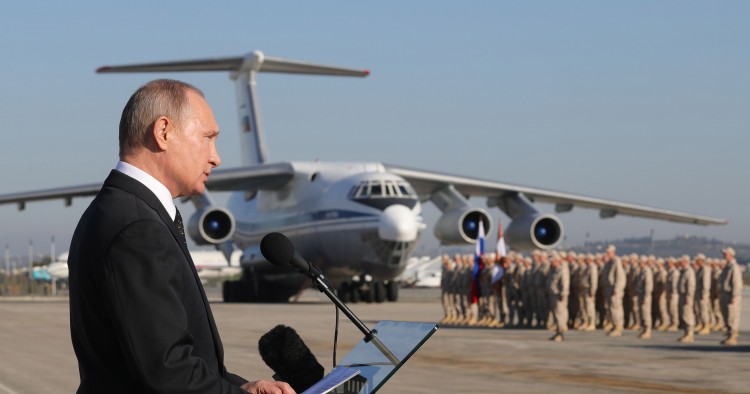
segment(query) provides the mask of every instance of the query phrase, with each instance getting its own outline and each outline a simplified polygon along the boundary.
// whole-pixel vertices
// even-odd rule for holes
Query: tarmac
[[[568,332],[564,343],[549,342],[550,331],[530,329],[495,329],[441,326],[428,342],[385,384],[380,393],[665,393],[750,393],[750,335],[742,330],[738,347],[725,347],[718,344],[723,336],[719,333],[696,337],[695,344],[681,344],[676,341],[681,334],[672,332],[655,332],[651,340],[637,340],[637,332],[627,331],[620,338],[609,338],[602,332]],[[75,392],[79,380],[76,359],[70,342],[67,299],[63,297],[0,297],[0,394],[63,392]],[[264,364],[257,350],[257,339],[278,323],[294,327],[328,372],[331,368],[335,317],[335,308],[323,295],[313,290],[305,291],[295,304],[225,304],[219,301],[217,289],[208,289],[213,311],[225,347],[225,362],[229,370],[249,379],[269,379],[273,372]],[[353,304],[349,306],[370,328],[381,320],[436,322],[442,318],[438,289],[402,289],[399,303]],[[339,361],[361,338],[361,333],[341,313],[338,346]],[[742,326],[747,330],[750,317],[750,291],[745,288]]]

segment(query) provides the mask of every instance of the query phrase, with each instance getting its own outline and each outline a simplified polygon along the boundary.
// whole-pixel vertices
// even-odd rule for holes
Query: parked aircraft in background
[[[403,285],[415,287],[440,287],[442,275],[442,256],[432,257],[424,256],[419,258],[415,257],[410,257],[403,272],[398,276],[397,280]]]
[[[435,236],[444,244],[475,243],[480,221],[489,234],[492,230],[491,217],[486,209],[470,206],[468,196],[486,197],[488,207],[499,207],[511,220],[505,231],[507,243],[516,249],[555,247],[563,237],[563,225],[555,215],[539,213],[533,202],[552,203],[558,213],[570,211],[575,206],[599,210],[602,218],[624,215],[697,224],[726,224],[725,220],[583,196],[380,163],[290,162],[270,162],[260,121],[256,87],[256,73],[264,72],[366,77],[369,71],[320,65],[267,56],[257,51],[244,56],[99,68],[100,73],[143,72],[227,71],[235,83],[242,154],[242,167],[214,170],[206,184],[208,191],[233,191],[226,208],[213,205],[208,192],[192,199],[197,209],[187,225],[191,237],[199,245],[213,244],[228,257],[237,249],[241,250],[242,279],[224,283],[224,301],[284,301],[308,284],[304,277],[286,268],[268,264],[259,251],[260,239],[269,232],[281,232],[291,239],[300,255],[319,266],[346,301],[398,299],[398,286],[393,280],[402,272],[426,226],[423,222],[421,204],[430,201],[443,212],[434,229]],[[74,197],[95,195],[102,184],[87,185],[5,195],[0,196],[0,203],[17,203],[22,210],[28,201],[62,198],[69,205]]]
[[[242,251],[236,250],[232,253],[228,264],[225,256],[220,251],[201,250],[199,251],[190,251],[191,256],[199,276],[202,280],[227,278],[241,274],[241,268],[239,262]],[[58,255],[57,259],[44,267],[45,271],[52,277],[58,279],[68,279],[68,266],[67,262],[68,256],[68,252]]]
[[[51,276],[57,279],[67,280],[69,273],[67,262],[68,256],[68,251],[57,256],[56,260],[52,262],[47,266],[47,270]]]
[[[191,256],[199,276],[203,280],[210,280],[227,279],[241,274],[242,270],[240,263],[242,251],[238,250],[234,250],[231,254],[228,263],[224,254],[219,251],[213,250],[202,250],[198,251],[190,251]]]

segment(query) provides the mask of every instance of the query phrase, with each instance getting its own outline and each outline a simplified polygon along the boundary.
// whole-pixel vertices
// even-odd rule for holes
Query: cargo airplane
[[[425,229],[420,205],[430,201],[442,212],[433,232],[441,244],[466,244],[476,242],[480,220],[490,233],[493,220],[486,209],[469,205],[469,196],[486,198],[488,208],[497,207],[511,219],[505,231],[507,243],[516,249],[554,248],[563,238],[563,225],[556,215],[539,213],[532,203],[554,203],[556,213],[571,211],[574,206],[599,210],[601,219],[624,215],[703,225],[726,224],[726,220],[590,197],[375,162],[348,163],[328,162],[270,162],[260,121],[255,76],[260,72],[362,77],[369,75],[368,71],[315,64],[268,56],[257,50],[244,56],[106,67],[98,69],[98,73],[148,72],[225,71],[235,83],[243,165],[235,168],[213,170],[206,184],[208,192],[192,199],[197,209],[187,225],[191,238],[199,245],[213,245],[228,258],[235,249],[241,250],[242,279],[223,283],[224,301],[285,301],[307,285],[303,276],[266,262],[259,250],[260,239],[269,232],[282,232],[292,240],[299,254],[319,266],[345,300],[397,301],[398,286],[393,279],[404,271],[408,259]],[[21,210],[30,200],[63,199],[68,206],[74,197],[95,195],[102,185],[98,183],[38,191],[0,195],[0,203],[16,203]],[[213,204],[208,191],[232,191],[226,208]]]

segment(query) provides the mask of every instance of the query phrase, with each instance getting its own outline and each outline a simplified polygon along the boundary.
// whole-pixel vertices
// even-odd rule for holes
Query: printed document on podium
[[[321,380],[316,383],[301,394],[321,394],[328,393],[360,373],[360,371],[356,369],[340,366],[338,366]]]

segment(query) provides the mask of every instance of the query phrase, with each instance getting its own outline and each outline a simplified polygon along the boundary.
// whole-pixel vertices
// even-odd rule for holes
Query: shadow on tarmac
[[[732,346],[715,345],[715,346],[685,345],[681,344],[679,345],[663,345],[641,346],[638,347],[659,350],[688,351],[699,352],[710,352],[733,353],[750,353],[750,345]]]

